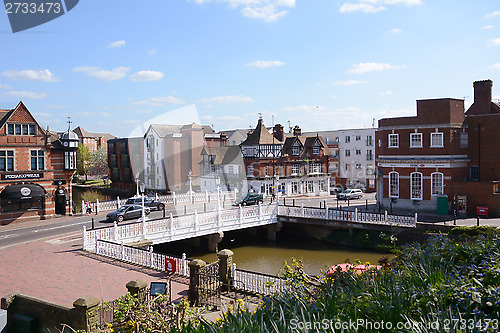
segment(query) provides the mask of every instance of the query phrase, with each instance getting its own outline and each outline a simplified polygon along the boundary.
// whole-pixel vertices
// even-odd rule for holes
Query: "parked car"
[[[138,218],[142,216],[142,205],[124,205],[118,209],[107,214],[106,217],[107,221],[113,221],[122,222],[123,220],[132,219]],[[145,216],[150,214],[150,208],[145,206],[144,208],[145,212]]]
[[[361,198],[363,195],[363,193],[361,189],[346,189],[346,190],[336,195],[339,200],[344,200],[357,199]]]
[[[331,186],[330,189],[330,194],[333,195],[340,193],[343,191],[342,186]]]
[[[144,197],[144,205],[150,208],[150,209],[163,210],[165,206],[164,203],[160,202],[161,201],[156,201],[152,198],[148,197]],[[132,205],[142,205],[142,197],[138,196],[140,197],[134,197],[127,199],[127,200],[125,204]]]
[[[248,193],[244,195],[243,195],[236,199],[233,205],[237,206],[241,204],[242,206],[256,204],[259,202],[263,202],[263,195],[258,193]]]

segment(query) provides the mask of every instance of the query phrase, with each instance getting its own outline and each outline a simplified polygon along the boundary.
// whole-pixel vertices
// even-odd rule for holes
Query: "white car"
[[[360,199],[363,195],[363,191],[362,193],[361,189],[346,189],[346,190],[338,194],[337,197],[340,200]]]

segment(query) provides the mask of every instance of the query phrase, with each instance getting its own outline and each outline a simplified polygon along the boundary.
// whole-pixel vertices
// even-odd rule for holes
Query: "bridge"
[[[268,226],[270,233],[278,231],[280,221],[336,226],[343,225],[350,228],[391,227],[416,228],[417,214],[410,216],[389,215],[388,213],[374,213],[358,211],[358,209],[351,211],[334,209],[327,206],[320,208],[286,206],[274,204],[261,204],[253,206],[221,209],[220,204],[216,211],[177,216],[170,216],[162,219],[141,221],[118,225],[116,222],[110,227],[87,230],[83,227],[83,249],[89,251],[97,253],[98,240],[110,241],[119,244],[134,244],[151,245],[176,241],[203,236],[209,236],[209,247],[214,250],[217,244],[222,238],[224,232],[262,226]]]

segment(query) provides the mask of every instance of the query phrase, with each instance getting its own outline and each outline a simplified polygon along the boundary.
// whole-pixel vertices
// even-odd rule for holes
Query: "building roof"
[[[156,124],[152,124],[151,123],[150,128],[154,129],[157,134],[161,137],[165,137],[168,135],[179,133],[182,126],[178,125],[170,125]],[[149,130],[149,128],[147,132],[146,130],[146,134]]]
[[[324,150],[324,154],[327,155],[332,155],[330,150],[327,145],[324,141],[322,137],[317,135],[318,136],[298,136],[286,137],[285,142],[283,146],[283,150],[285,151],[291,149],[292,146],[296,140],[302,145],[305,149],[313,147],[316,141],[320,143]]]
[[[207,155],[214,156],[213,161],[213,165],[230,164],[235,163],[234,161],[241,156],[241,150],[240,146],[236,145],[230,145],[232,146],[212,147],[204,147],[202,153]]]
[[[241,143],[241,145],[249,145],[270,144],[282,144],[282,142],[269,133],[264,124],[262,118],[260,118],[256,127],[254,131],[250,134],[246,140]]]
[[[73,131],[79,138],[104,138],[107,140],[112,139],[117,137],[113,135],[108,133],[92,133],[87,131],[83,128],[81,126],[77,126]]]

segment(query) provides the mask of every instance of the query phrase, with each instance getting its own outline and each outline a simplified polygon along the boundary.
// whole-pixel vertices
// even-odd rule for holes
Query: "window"
[[[410,174],[411,190],[411,199],[414,200],[422,200],[422,173],[418,172],[414,172]]]
[[[291,184],[291,190],[292,194],[296,194],[299,193],[299,189],[298,182],[296,181],[292,181]]]
[[[14,135],[14,124],[8,124],[7,127],[7,134],[12,135]]]
[[[234,166],[230,165],[229,167],[228,165],[228,173],[230,174],[234,174]]]
[[[468,133],[466,132],[461,132],[460,135],[460,147],[463,148],[467,148],[468,146]]]
[[[439,133],[437,132],[435,133],[431,133],[430,140],[431,142],[430,147],[442,147],[444,146],[443,133]]]
[[[366,175],[372,175],[374,174],[373,167],[371,166],[367,166],[366,171]]]
[[[76,152],[74,151],[69,151],[71,152],[66,151],[65,154],[65,158],[64,163],[66,171],[67,170],[72,170],[76,169]],[[111,156],[114,157],[115,157],[115,163],[116,161],[116,155]]]
[[[391,148],[398,148],[399,146],[399,135],[397,134],[389,134],[388,137],[388,147]]]
[[[5,151],[6,150],[0,150],[0,171],[14,171],[14,152],[13,150],[9,150]]]
[[[394,198],[398,198],[399,196],[399,174],[396,172],[390,172],[389,175],[389,197]]]
[[[22,135],[28,135],[29,131],[28,130],[28,124],[22,124]]]
[[[346,136],[345,138],[345,142],[348,143],[350,142],[350,136]]]
[[[356,150],[356,155],[361,155],[361,150]]]
[[[292,175],[299,175],[300,173],[300,164],[292,164]]]
[[[325,181],[321,180],[318,184],[319,184],[319,191],[325,191]]]
[[[318,146],[314,146],[313,149],[313,154],[315,155],[319,155],[320,153],[320,147]]]
[[[15,129],[15,135],[21,135],[21,124],[16,124],[14,125]]]
[[[350,156],[350,150],[346,150],[345,152],[345,156]]]
[[[367,152],[366,159],[370,161],[373,160],[373,154],[372,150],[367,150]]]
[[[321,163],[311,163],[310,166],[310,173],[321,173]]]
[[[431,174],[431,195],[437,195],[444,194],[444,178],[442,173],[441,173],[436,172]]]
[[[269,167],[267,164],[265,167],[265,175],[268,176],[269,176]]]
[[[355,167],[357,169],[361,169],[362,167],[362,165],[360,164],[356,164]]]
[[[361,136],[357,135],[356,134],[355,140],[357,141],[361,140]]]
[[[314,191],[314,185],[313,181],[306,181],[306,193],[310,193]]]
[[[36,135],[36,126],[33,124],[29,124],[29,134],[32,135]]]
[[[410,136],[410,147],[413,148],[422,148],[422,133],[411,133]]]
[[[252,177],[254,176],[254,166],[252,165],[248,165],[247,170],[247,176]]]
[[[479,167],[477,166],[471,166],[470,171],[470,180],[478,181],[479,179]]]
[[[373,146],[373,138],[370,134],[368,137],[367,135],[366,145],[369,146]]]
[[[346,164],[345,166],[345,170],[348,171],[350,170],[350,164]]]
[[[292,149],[292,155],[299,155],[300,151],[300,148],[297,146],[293,146]]]
[[[32,150],[31,153],[31,170],[44,170],[44,151],[42,150]]]

